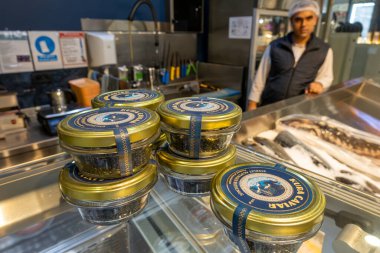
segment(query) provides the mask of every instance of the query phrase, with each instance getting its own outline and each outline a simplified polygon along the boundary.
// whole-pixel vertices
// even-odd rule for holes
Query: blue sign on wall
[[[49,37],[45,36],[41,36],[37,38],[35,42],[35,47],[38,52],[43,55],[41,55],[37,56],[39,62],[46,62],[57,61],[58,59],[56,54],[52,55],[52,54],[55,50],[55,44],[53,40]]]
[[[35,42],[35,46],[38,52],[42,54],[47,55],[51,54],[55,49],[55,45],[54,41],[50,38],[46,36],[41,36],[37,38]]]

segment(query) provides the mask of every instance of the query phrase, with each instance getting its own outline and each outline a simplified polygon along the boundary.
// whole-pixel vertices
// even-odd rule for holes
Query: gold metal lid
[[[146,139],[155,135],[159,129],[160,118],[157,113],[149,109],[141,108],[126,107],[124,108],[103,108],[84,111],[67,117],[58,124],[58,134],[61,141],[68,145],[80,147],[111,147],[116,146],[116,142],[115,137],[118,131],[122,130],[128,134],[128,137],[131,143]]]
[[[160,165],[168,168],[174,172],[183,174],[194,175],[198,175],[213,174],[225,168],[234,164],[236,159],[236,146],[231,144],[224,153],[218,156],[210,158],[198,159],[192,159],[186,158],[179,156],[168,150],[168,147],[165,147],[159,150],[156,155],[156,158]]]
[[[125,90],[119,90],[107,92],[99,95],[92,99],[91,103],[93,108],[110,107],[125,107],[127,106],[151,109],[152,110],[156,110],[159,105],[164,101],[164,95],[158,91],[142,89],[129,89]]]
[[[59,186],[62,193],[72,199],[83,201],[110,201],[129,197],[149,186],[153,187],[157,179],[157,170],[156,165],[152,164],[147,165],[139,172],[130,176],[117,179],[99,179],[86,177],[80,174],[78,169],[73,162],[68,164],[61,170],[59,178]]]
[[[278,165],[268,164],[258,164],[246,163],[236,165],[222,170],[213,178],[211,191],[212,207],[215,214],[219,218],[227,225],[232,227],[232,223],[235,210],[242,207],[248,208],[248,212],[245,228],[249,230],[271,236],[294,236],[303,234],[311,231],[314,226],[321,223],[323,219],[323,213],[326,205],[326,201],[324,195],[316,184],[307,178],[287,168]]]
[[[188,97],[186,98],[182,98],[170,100],[163,103],[158,107],[157,111],[160,115],[163,122],[169,125],[177,128],[188,129],[190,128],[190,123],[194,117],[199,117],[201,121],[201,130],[211,130],[220,129],[237,125],[240,123],[242,115],[242,111],[240,107],[232,102],[216,98],[200,97]]]

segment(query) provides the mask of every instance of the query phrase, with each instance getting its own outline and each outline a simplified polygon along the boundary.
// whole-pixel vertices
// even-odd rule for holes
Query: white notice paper
[[[59,69],[63,67],[58,36],[58,32],[29,32],[29,41],[33,56],[33,60],[34,64],[36,70],[40,70]]]
[[[229,20],[229,38],[232,39],[249,39],[251,38],[252,18],[251,16],[242,16],[240,17],[230,17]]]
[[[33,66],[32,59],[29,47],[27,32],[23,31],[0,31],[0,73],[7,73],[28,72],[33,71]]]
[[[61,51],[62,53],[63,64],[64,68],[68,68],[85,67],[87,66],[87,57],[85,43],[85,32],[60,32],[59,34]]]

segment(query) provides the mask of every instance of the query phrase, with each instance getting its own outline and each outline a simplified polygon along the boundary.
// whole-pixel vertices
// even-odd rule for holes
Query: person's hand
[[[310,83],[308,87],[305,90],[305,94],[321,94],[323,91],[323,87],[321,83],[317,82],[314,82]]]
[[[248,105],[248,111],[255,110],[257,107],[257,102],[256,102],[249,100]]]

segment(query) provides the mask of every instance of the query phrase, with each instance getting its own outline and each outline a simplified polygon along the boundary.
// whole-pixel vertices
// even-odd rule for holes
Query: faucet
[[[154,36],[155,56],[155,67],[158,68],[159,56],[159,46],[158,27],[157,14],[155,9],[151,1],[152,0],[140,0],[136,1],[128,17],[129,22],[133,22],[135,15],[135,14],[137,10],[141,5],[146,4],[149,8],[151,12],[152,17],[154,22]]]

